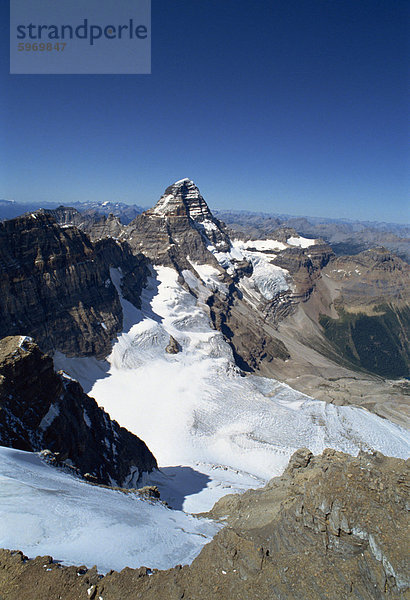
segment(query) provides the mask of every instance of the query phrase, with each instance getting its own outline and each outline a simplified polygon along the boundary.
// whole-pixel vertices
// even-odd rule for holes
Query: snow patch
[[[209,542],[221,526],[207,519],[198,519],[179,511],[171,510],[158,503],[149,503],[133,494],[127,494],[92,485],[46,464],[35,454],[8,448],[0,447],[0,541],[3,548],[19,548],[30,557],[49,554],[66,565],[84,564],[90,569],[94,564],[102,574],[112,569],[120,570],[127,566],[137,568],[143,565],[153,568],[168,569],[179,563],[188,564],[195,558],[205,544]]]
[[[204,283],[212,292],[217,290],[222,291],[226,296],[229,293],[228,286],[221,281],[222,273],[218,269],[211,265],[207,264],[198,264],[193,262],[188,259],[190,263],[199,275],[201,279]]]
[[[284,250],[287,246],[282,242],[275,240],[269,239],[264,240],[260,240],[248,241],[243,244],[243,249],[254,249],[258,251],[279,251]]]
[[[303,248],[307,248],[316,244],[316,240],[314,239],[310,239],[300,236],[296,237],[292,237],[288,238],[287,242],[289,245],[298,247]]]
[[[83,410],[83,417],[85,424],[86,422],[87,427],[91,428],[91,421],[88,415],[86,410],[84,408]]]
[[[42,431],[44,431],[49,428],[52,423],[56,417],[61,413],[57,404],[51,404],[47,413],[43,418],[40,423],[38,428]]]
[[[28,336],[20,336],[18,347],[19,348],[25,349],[24,347],[26,343],[30,343],[33,342],[33,338],[32,338]]]

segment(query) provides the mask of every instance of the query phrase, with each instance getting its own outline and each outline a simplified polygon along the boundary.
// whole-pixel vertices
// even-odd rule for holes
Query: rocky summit
[[[44,451],[43,456],[55,465],[66,468],[95,482],[123,487],[134,486],[143,472],[149,472],[157,466],[155,459],[143,441],[110,419],[103,409],[99,408],[94,400],[84,393],[79,383],[73,380],[63,372],[55,373],[52,359],[41,352],[31,338],[17,336],[0,339],[0,445],[28,451]]]
[[[211,512],[211,516],[222,520],[226,525],[202,551],[190,566],[178,566],[167,571],[155,571],[144,567],[109,573],[103,577],[94,569],[88,570],[83,567],[62,567],[47,556],[29,560],[20,552],[1,551],[0,556],[0,595],[10,600],[28,600],[33,598],[32,584],[35,580],[37,597],[43,600],[78,600],[87,597],[109,600],[180,600],[185,597],[194,600],[316,600],[320,599],[339,600],[380,600],[396,598],[404,600],[409,597],[410,575],[407,552],[408,532],[407,502],[410,481],[408,463],[376,453],[353,457],[328,449],[320,456],[314,456],[305,448],[295,453],[283,475],[270,481],[264,488],[222,498]]]
[[[123,231],[122,237],[136,250],[144,253],[156,264],[161,264],[175,267],[179,270],[192,267],[190,260],[201,264],[210,263],[219,266],[210,251],[210,247],[214,247],[223,252],[229,250],[230,242],[225,225],[213,216],[196,185],[190,179],[183,179],[168,187],[155,206],[151,209],[137,216]]]

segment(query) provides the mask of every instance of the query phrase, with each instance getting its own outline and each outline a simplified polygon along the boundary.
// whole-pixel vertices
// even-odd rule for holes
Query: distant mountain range
[[[270,234],[276,229],[281,226],[294,228],[301,236],[320,238],[331,245],[336,255],[355,254],[371,248],[383,246],[410,264],[410,225],[370,221],[359,221],[321,217],[293,216],[285,214],[272,214],[248,211],[222,210],[215,209],[212,213],[223,221],[236,232],[243,232],[256,239]],[[114,214],[124,226],[128,224],[137,216],[146,210],[140,205],[106,201],[88,201],[84,202],[72,202],[69,206],[90,217],[97,219],[99,215],[105,215]],[[13,218],[28,212],[33,212],[40,208],[51,209],[59,208],[60,203],[44,202],[26,204],[13,201],[0,199],[0,221]]]
[[[235,231],[257,238],[271,234],[274,230],[281,226],[292,227],[301,235],[311,237],[321,238],[332,246],[333,251],[338,255],[349,254],[355,254],[376,247],[383,246],[410,264],[410,226],[405,224],[365,221],[357,221],[319,217],[298,217],[280,214],[276,215],[244,211],[215,210],[214,213],[230,227]]]
[[[76,202],[70,203],[70,206],[75,208],[80,212],[92,215],[94,214],[105,215],[113,214],[118,217],[123,224],[127,224],[134,219],[136,215],[141,213],[144,209],[140,206],[133,204],[127,204],[119,202],[102,201],[104,202],[90,201],[88,202]],[[29,212],[33,212],[41,208],[50,209],[56,208],[62,203],[52,202],[45,202],[21,203],[15,201],[0,199],[0,221],[17,217]]]

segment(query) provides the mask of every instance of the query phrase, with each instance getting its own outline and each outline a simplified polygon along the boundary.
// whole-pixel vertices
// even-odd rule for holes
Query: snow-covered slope
[[[83,565],[90,567],[96,564],[100,572],[144,565],[153,568],[167,569],[179,563],[190,563],[219,528],[210,520],[194,518],[180,511],[171,510],[160,504],[143,500],[134,495],[94,486],[56,469],[41,461],[37,455],[0,446],[0,547],[19,549],[29,556],[50,555],[66,564]]]
[[[186,487],[183,504],[185,510],[198,511],[210,508],[214,501],[225,493],[261,484],[283,470],[291,454],[298,448],[306,446],[317,454],[327,447],[333,447],[350,453],[356,453],[361,449],[376,449],[388,455],[408,457],[409,441],[405,430],[361,409],[346,406],[339,407],[314,400],[274,380],[253,376],[243,377],[235,366],[230,348],[221,334],[212,328],[203,306],[177,282],[177,272],[170,268],[158,267],[143,295],[142,311],[138,310],[127,301],[122,300],[126,326],[105,365],[88,359],[65,359],[60,356],[57,365],[90,386],[95,380],[90,393],[116,420],[146,441],[162,467],[186,466],[208,477],[202,489]],[[163,475],[156,476],[156,482],[170,499],[178,475],[167,469]],[[170,355],[164,352],[171,335],[181,346],[181,352]],[[112,270],[113,282],[119,290],[120,274]],[[185,279],[192,285],[194,275],[184,272]]]

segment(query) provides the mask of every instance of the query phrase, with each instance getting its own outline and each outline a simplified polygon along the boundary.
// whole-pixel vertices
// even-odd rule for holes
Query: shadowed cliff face
[[[110,239],[93,246],[87,236],[74,227],[60,228],[51,216],[41,212],[0,223],[0,336],[19,334],[33,336],[44,351],[58,350],[68,355],[95,355],[101,358],[109,353],[112,340],[122,327],[122,310],[117,292],[111,281],[109,271],[110,266],[123,267],[125,276],[134,280],[136,289],[141,289],[147,273],[145,258],[133,256],[126,244],[118,245]],[[133,300],[138,304],[138,295]]]
[[[79,383],[71,379],[62,372],[58,374],[54,372],[52,359],[41,352],[36,344],[29,338],[17,336],[0,339],[0,444],[6,446],[28,451],[38,451],[46,449],[58,454],[62,466],[67,459],[82,475],[89,473],[96,482],[124,487],[133,486],[143,471],[150,471],[157,466],[155,459],[143,441],[120,426],[98,407],[95,401],[84,393]]]
[[[408,595],[410,576],[407,558],[407,517],[406,506],[409,477],[408,464],[403,460],[385,457],[378,453],[371,454],[361,453],[357,458],[332,450],[315,457],[305,448],[294,453],[284,474],[271,480],[264,488],[222,498],[211,511],[211,517],[223,519],[226,525],[202,551],[190,566],[181,566],[165,571],[126,568],[119,573],[111,572],[101,579],[96,571],[52,564],[50,556],[28,561],[20,552],[0,551],[0,593],[10,600],[27,600],[32,597],[32,584],[36,581],[36,589],[43,600],[59,597],[63,600],[77,600],[86,596],[108,600],[127,598],[135,600],[214,600],[218,599],[245,600],[260,598],[264,600],[316,600],[323,597],[332,600],[384,600],[395,598],[404,600]]]

